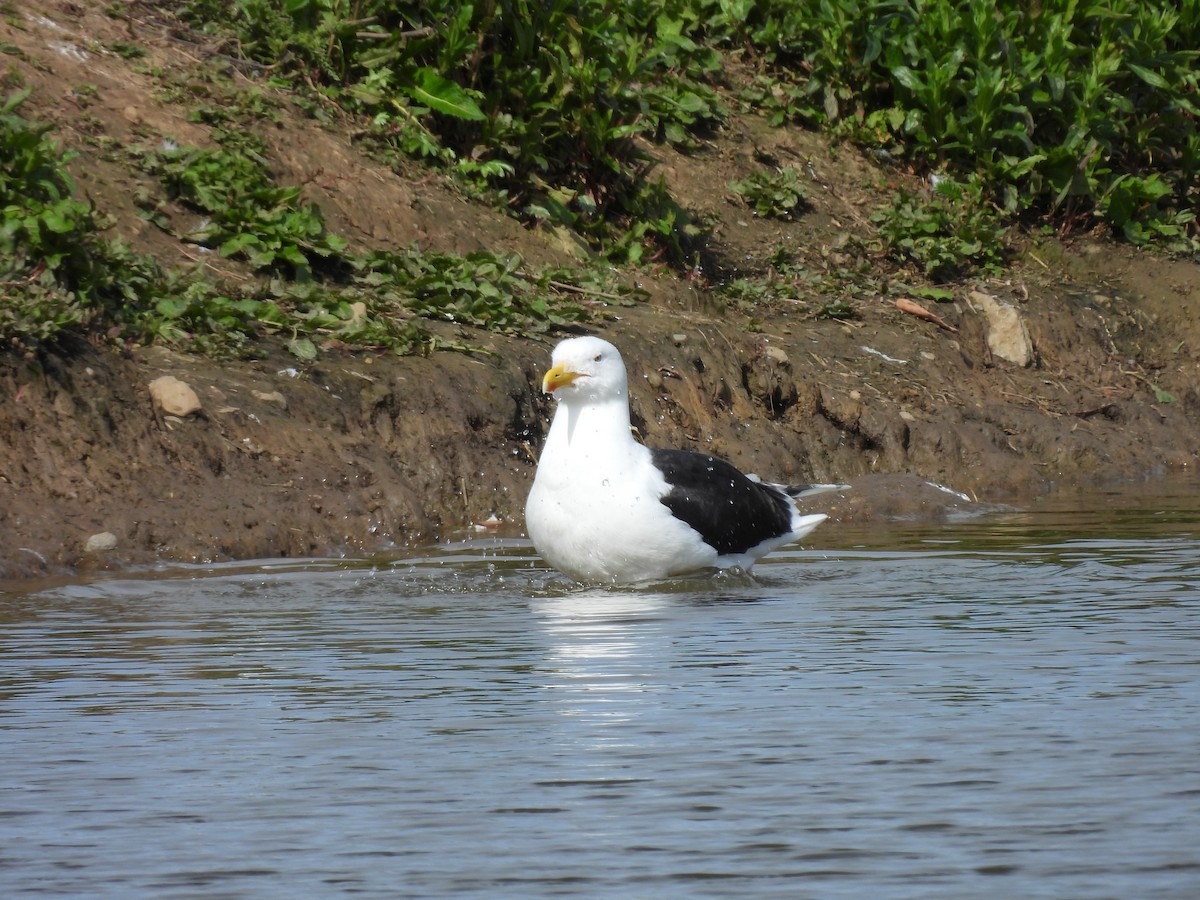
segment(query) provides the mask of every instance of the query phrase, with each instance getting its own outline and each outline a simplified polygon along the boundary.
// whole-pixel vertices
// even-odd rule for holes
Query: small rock
[[[163,376],[149,382],[149,390],[156,407],[166,414],[184,417],[197,413],[203,408],[196,393],[189,385],[173,376]]]
[[[265,392],[253,390],[251,392],[253,397],[263,402],[274,404],[283,410],[287,410],[288,406],[287,400],[280,391]]]
[[[672,342],[677,346],[681,346],[687,342],[688,336],[684,333],[676,333],[672,335]]]
[[[103,532],[92,535],[88,538],[85,545],[85,551],[90,553],[111,551],[116,548],[118,541],[117,537],[111,532]]]
[[[765,357],[775,364],[785,366],[789,364],[789,359],[785,351],[778,347],[771,345],[767,345],[764,350]]]
[[[968,296],[970,303],[982,311],[987,321],[987,345],[993,356],[1023,367],[1029,367],[1034,362],[1034,350],[1029,332],[1021,315],[1015,307],[981,291],[971,291]]]

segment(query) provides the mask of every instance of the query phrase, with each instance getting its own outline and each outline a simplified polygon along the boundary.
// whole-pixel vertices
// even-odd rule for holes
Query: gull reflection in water
[[[532,611],[546,638],[545,684],[560,715],[586,731],[588,736],[574,735],[595,746],[612,746],[624,743],[618,728],[654,711],[655,699],[672,666],[663,613],[672,602],[670,595],[650,592],[620,592],[609,590],[591,590],[533,601]]]

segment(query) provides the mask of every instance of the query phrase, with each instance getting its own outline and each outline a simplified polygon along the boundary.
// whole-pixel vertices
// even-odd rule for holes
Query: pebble
[[[367,307],[365,302],[359,301],[350,304],[351,317],[347,325],[352,328],[360,327],[367,321]]]
[[[785,351],[776,346],[769,345],[764,348],[764,355],[770,360],[777,365],[785,366],[789,364],[789,359]]]
[[[264,392],[256,390],[251,390],[252,396],[263,402],[274,404],[283,410],[287,410],[288,406],[287,399],[280,391]]]
[[[115,549],[118,543],[117,537],[112,532],[102,532],[93,535],[88,538],[85,545],[85,551],[90,553],[95,552],[106,552]]]
[[[157,378],[149,383],[149,392],[157,408],[165,414],[184,417],[197,413],[202,409],[202,405],[196,393],[189,385],[175,377],[170,375]]]

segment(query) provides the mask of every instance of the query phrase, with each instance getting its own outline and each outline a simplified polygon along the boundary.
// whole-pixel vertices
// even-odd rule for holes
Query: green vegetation
[[[771,121],[832,128],[932,186],[900,190],[871,217],[889,257],[937,282],[1000,269],[1006,257],[1005,231],[1014,225],[1089,230],[1101,224],[1130,241],[1190,252],[1200,250],[1200,142],[1198,96],[1200,3],[1151,4],[1128,0],[1054,0],[997,7],[957,0],[495,0],[467,4],[448,0],[189,0],[158,6],[219,41],[226,60],[255,75],[260,88],[236,91],[212,70],[162,77],[162,89],[212,130],[215,148],[161,146],[134,148],[121,157],[156,179],[141,201],[146,216],[175,235],[236,261],[255,276],[239,287],[215,284],[197,271],[168,270],[105,236],[105,214],[80,198],[47,128],[17,114],[26,94],[16,91],[0,107],[0,343],[27,352],[65,332],[101,334],[116,342],[164,341],[217,354],[248,352],[263,333],[283,334],[301,356],[330,341],[416,353],[437,346],[430,319],[505,331],[539,330],[587,316],[581,298],[617,294],[608,278],[583,272],[529,272],[519,259],[491,254],[366,253],[353,251],[297,186],[277,183],[265,145],[253,133],[277,118],[283,93],[308,114],[351,128],[372,153],[395,166],[439,166],[465,193],[500,207],[529,225],[570,229],[610,263],[691,266],[702,251],[708,223],[693,222],[654,170],[652,146],[664,142],[691,153],[728,118],[727,102],[759,112]],[[731,186],[758,215],[794,218],[807,209],[803,181],[795,168],[759,173]],[[828,286],[819,276],[779,270],[759,285],[731,284],[727,295],[744,305]],[[846,316],[853,298],[824,293],[821,315]],[[180,206],[195,212],[200,226],[175,232]],[[138,45],[119,43],[110,49],[143,65]],[[77,88],[79,104],[90,103],[95,87]]]
[[[736,193],[760,216],[789,219],[807,207],[807,196],[795,168],[785,168],[772,172],[757,172],[740,181],[731,182],[729,186]]]
[[[505,333],[540,331],[587,317],[579,297],[598,296],[620,300],[623,292],[591,272],[525,272],[520,258],[479,252],[462,257],[417,251],[350,255],[346,240],[327,231],[318,208],[300,200],[300,188],[274,186],[254,140],[230,139],[226,147],[208,151],[174,146],[136,153],[144,169],[160,177],[170,196],[209,217],[203,226],[183,237],[277,277],[237,290],[219,286],[195,272],[163,270],[152,258],[133,255],[118,242],[103,237],[95,210],[73,197],[74,185],[64,166],[71,159],[47,138],[48,127],[32,123],[15,112],[28,94],[20,91],[0,107],[0,292],[0,344],[28,352],[68,331],[103,327],[120,342],[159,341],[220,357],[248,352],[255,338],[271,332],[288,336],[291,351],[307,359],[318,352],[314,340],[388,349],[400,353],[425,352],[445,344],[419,323],[421,318],[462,323]],[[166,227],[157,204],[146,199],[147,216]]]
[[[1062,228],[1091,227],[1097,218],[1134,242],[1159,241],[1180,249],[1196,249],[1200,145],[1197,60],[1200,55],[1200,3],[1154,4],[1133,0],[1045,0],[1038,4],[989,5],[957,0],[815,0],[796,2],[746,2],[746,28],[780,85],[769,87],[774,115],[815,123],[835,123],[863,143],[884,147],[926,170],[983,177],[995,202],[1008,214],[1051,218]]]
[[[853,302],[859,299],[886,295],[894,291],[912,292],[908,285],[883,283],[867,266],[828,265],[817,271],[806,268],[795,260],[792,254],[782,248],[776,250],[768,259],[765,274],[752,278],[735,278],[716,288],[721,299],[751,316],[751,327],[757,329],[762,326],[757,317],[784,309],[810,318],[848,320],[859,317]]]
[[[348,242],[327,232],[319,207],[301,200],[301,188],[276,186],[264,161],[266,148],[255,140],[226,133],[218,135],[230,146],[215,150],[171,146],[141,154],[143,168],[161,178],[171,198],[208,215],[200,228],[182,238],[218,249],[223,256],[245,257],[255,269],[274,270],[286,265],[293,268],[297,278],[307,279],[315,268],[339,259]]]
[[[131,289],[120,275],[129,258],[119,245],[99,239],[100,226],[93,208],[75,197],[75,184],[63,165],[71,156],[61,153],[47,135],[50,127],[25,120],[16,111],[28,96],[27,90],[11,94],[0,107],[0,300],[0,346],[24,350],[54,338],[65,329],[87,325],[100,310],[123,303]],[[133,264],[129,273],[135,279],[145,278],[140,266]]]
[[[470,191],[490,194],[520,218],[569,226],[608,254],[636,263],[645,250],[644,240],[682,263],[698,232],[666,197],[661,182],[646,177],[651,163],[632,138],[640,133],[688,146],[694,132],[714,127],[725,115],[707,78],[721,66],[717,52],[699,47],[685,32],[698,27],[692,3],[504,0],[474,4],[437,0],[361,0],[351,6],[339,0],[189,0],[184,15],[198,28],[220,31],[236,22],[238,45],[252,60],[275,67],[281,74],[313,85],[319,98],[367,120],[378,153],[425,159],[449,167]]]
[[[474,191],[488,191],[518,216],[568,225],[619,259],[639,260],[648,239],[676,262],[687,262],[701,233],[664,195],[632,137],[666,140],[686,148],[727,116],[715,86],[726,84],[725,62],[736,55],[753,70],[738,98],[779,125],[790,120],[837,127],[855,139],[961,181],[978,175],[988,187],[985,198],[1011,217],[1050,218],[1063,229],[1090,228],[1098,218],[1134,242],[1155,241],[1177,249],[1196,248],[1200,134],[1197,130],[1197,59],[1200,49],[1200,4],[1152,5],[1135,0],[1054,0],[999,9],[963,0],[632,0],[627,3],[505,0],[484,3],[360,1],[351,8],[341,0],[188,0],[186,13],[199,28],[236,21],[238,44],[251,58],[314,84],[323,98],[370,119],[373,138],[391,152],[440,160]]]
[[[945,177],[934,178],[934,187],[925,196],[902,190],[895,196],[892,203],[872,216],[892,256],[901,263],[910,262],[917,264],[930,279],[942,282],[979,270],[998,274],[1006,255],[1004,238],[1005,228],[1000,215],[983,200],[983,185],[978,177],[961,184]]]

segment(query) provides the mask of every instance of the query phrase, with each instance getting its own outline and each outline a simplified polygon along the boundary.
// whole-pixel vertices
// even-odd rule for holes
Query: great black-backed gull
[[[804,537],[828,517],[824,514],[800,515],[792,498],[844,485],[776,485],[742,473],[726,461],[707,454],[678,450],[652,450],[637,442],[631,433],[626,369],[620,353],[611,343],[592,336],[563,340],[553,351],[552,366],[543,378],[543,390],[556,396],[558,403],[526,505],[526,532],[546,563],[579,581],[625,583],[662,578],[714,567],[747,569],[766,553]]]

